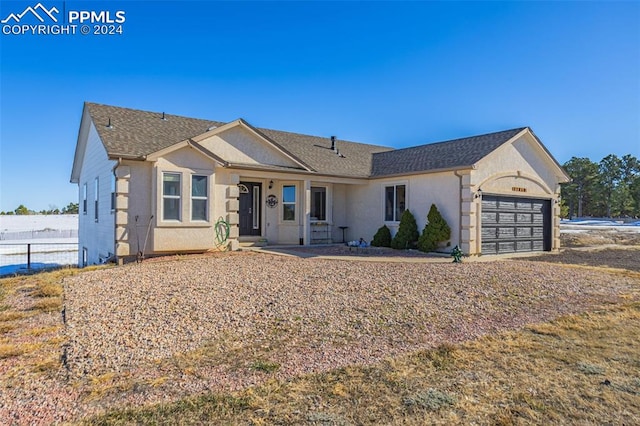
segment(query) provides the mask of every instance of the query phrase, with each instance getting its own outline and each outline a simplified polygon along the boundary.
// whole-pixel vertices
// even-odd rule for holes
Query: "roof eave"
[[[297,163],[302,167],[306,169],[311,172],[317,171],[301,159],[296,156],[290,152],[281,145],[247,122],[240,117],[239,122],[251,131],[272,145],[283,154],[293,161]]]
[[[108,158],[111,160],[125,160],[140,161],[144,161],[148,160],[146,155],[139,156],[141,155],[124,154],[120,153],[116,153],[110,152],[112,153],[108,153]]]
[[[86,102],[85,102],[83,106],[81,117],[81,122],[78,131],[75,150],[74,157],[70,179],[70,182],[79,184],[82,159],[81,161],[80,157],[84,157],[84,152],[80,153],[86,148],[86,138],[81,144],[81,139],[83,139],[83,134],[88,124],[85,124],[85,120],[89,119],[92,120],[88,112]]]
[[[437,173],[448,172],[452,172],[464,170],[474,170],[477,168],[475,163],[471,165],[468,165],[452,167],[440,168],[435,169],[406,172],[392,174],[374,175],[369,176],[370,179],[376,179],[396,177],[407,176],[412,176],[416,175]]]
[[[228,130],[233,127],[237,126],[241,126],[258,137],[278,151],[283,155],[301,167],[311,172],[316,172],[313,168],[296,156],[287,150],[278,143],[273,140],[243,119],[240,118],[215,128],[191,138],[192,141],[198,143],[205,139]]]
[[[533,129],[527,128],[532,136],[546,153],[553,162],[557,168],[560,173],[558,176],[560,178],[564,178],[564,182],[559,183],[566,183],[571,181],[571,177],[568,174],[546,147],[532,130]]]
[[[318,173],[303,169],[291,169],[281,166],[273,166],[256,164],[238,163],[226,162],[224,167],[232,169],[246,169],[250,170],[271,171],[285,171],[295,173],[316,175]]]

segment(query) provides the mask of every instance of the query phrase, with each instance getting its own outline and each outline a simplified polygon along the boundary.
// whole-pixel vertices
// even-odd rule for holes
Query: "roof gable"
[[[267,137],[261,132],[242,119],[239,119],[206,132],[193,138],[192,142],[196,143],[211,152],[215,152],[220,158],[224,159],[226,165],[237,164],[245,164],[288,167],[308,171],[315,171],[301,160],[290,153],[276,142]]]
[[[77,183],[79,182],[82,166],[84,159],[87,146],[88,135],[90,130],[91,120],[85,107],[82,113],[81,121],[78,133],[70,181],[72,183]]]
[[[483,164],[497,161],[503,163],[508,163],[511,168],[515,169],[518,162],[517,157],[521,157],[523,162],[523,167],[530,167],[537,169],[535,173],[541,176],[548,175],[549,181],[557,179],[561,182],[567,182],[571,179],[566,172],[531,129],[527,127],[521,132],[517,134],[506,143],[497,148],[481,159],[478,163]],[[507,155],[507,159],[499,159],[503,155]],[[502,152],[509,150],[508,154]]]

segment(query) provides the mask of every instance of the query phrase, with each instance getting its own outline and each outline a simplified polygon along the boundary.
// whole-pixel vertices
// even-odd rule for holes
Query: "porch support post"
[[[311,192],[311,181],[307,179],[304,181],[303,200],[303,209],[302,209],[304,213],[302,218],[303,220],[303,244],[308,246],[311,242],[310,221],[310,214]]]

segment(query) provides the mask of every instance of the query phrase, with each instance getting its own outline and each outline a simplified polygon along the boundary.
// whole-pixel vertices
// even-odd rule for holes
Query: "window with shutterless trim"
[[[191,220],[196,221],[208,221],[208,177],[204,175],[192,175],[191,180]]]
[[[163,172],[163,185],[162,194],[163,202],[162,219],[166,221],[172,221],[170,220],[180,221],[181,207],[181,173],[173,173]]]
[[[296,185],[283,185],[282,190],[282,221],[295,221],[296,217]]]
[[[385,214],[385,221],[400,221],[402,214],[406,208],[406,185],[402,184],[397,185],[384,186]]]

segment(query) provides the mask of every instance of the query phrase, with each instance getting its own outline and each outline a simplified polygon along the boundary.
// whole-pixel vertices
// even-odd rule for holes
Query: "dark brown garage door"
[[[482,242],[481,246],[482,254],[498,254],[519,252],[546,251],[550,250],[551,245],[550,210],[550,200],[483,195],[482,202],[481,227]]]

